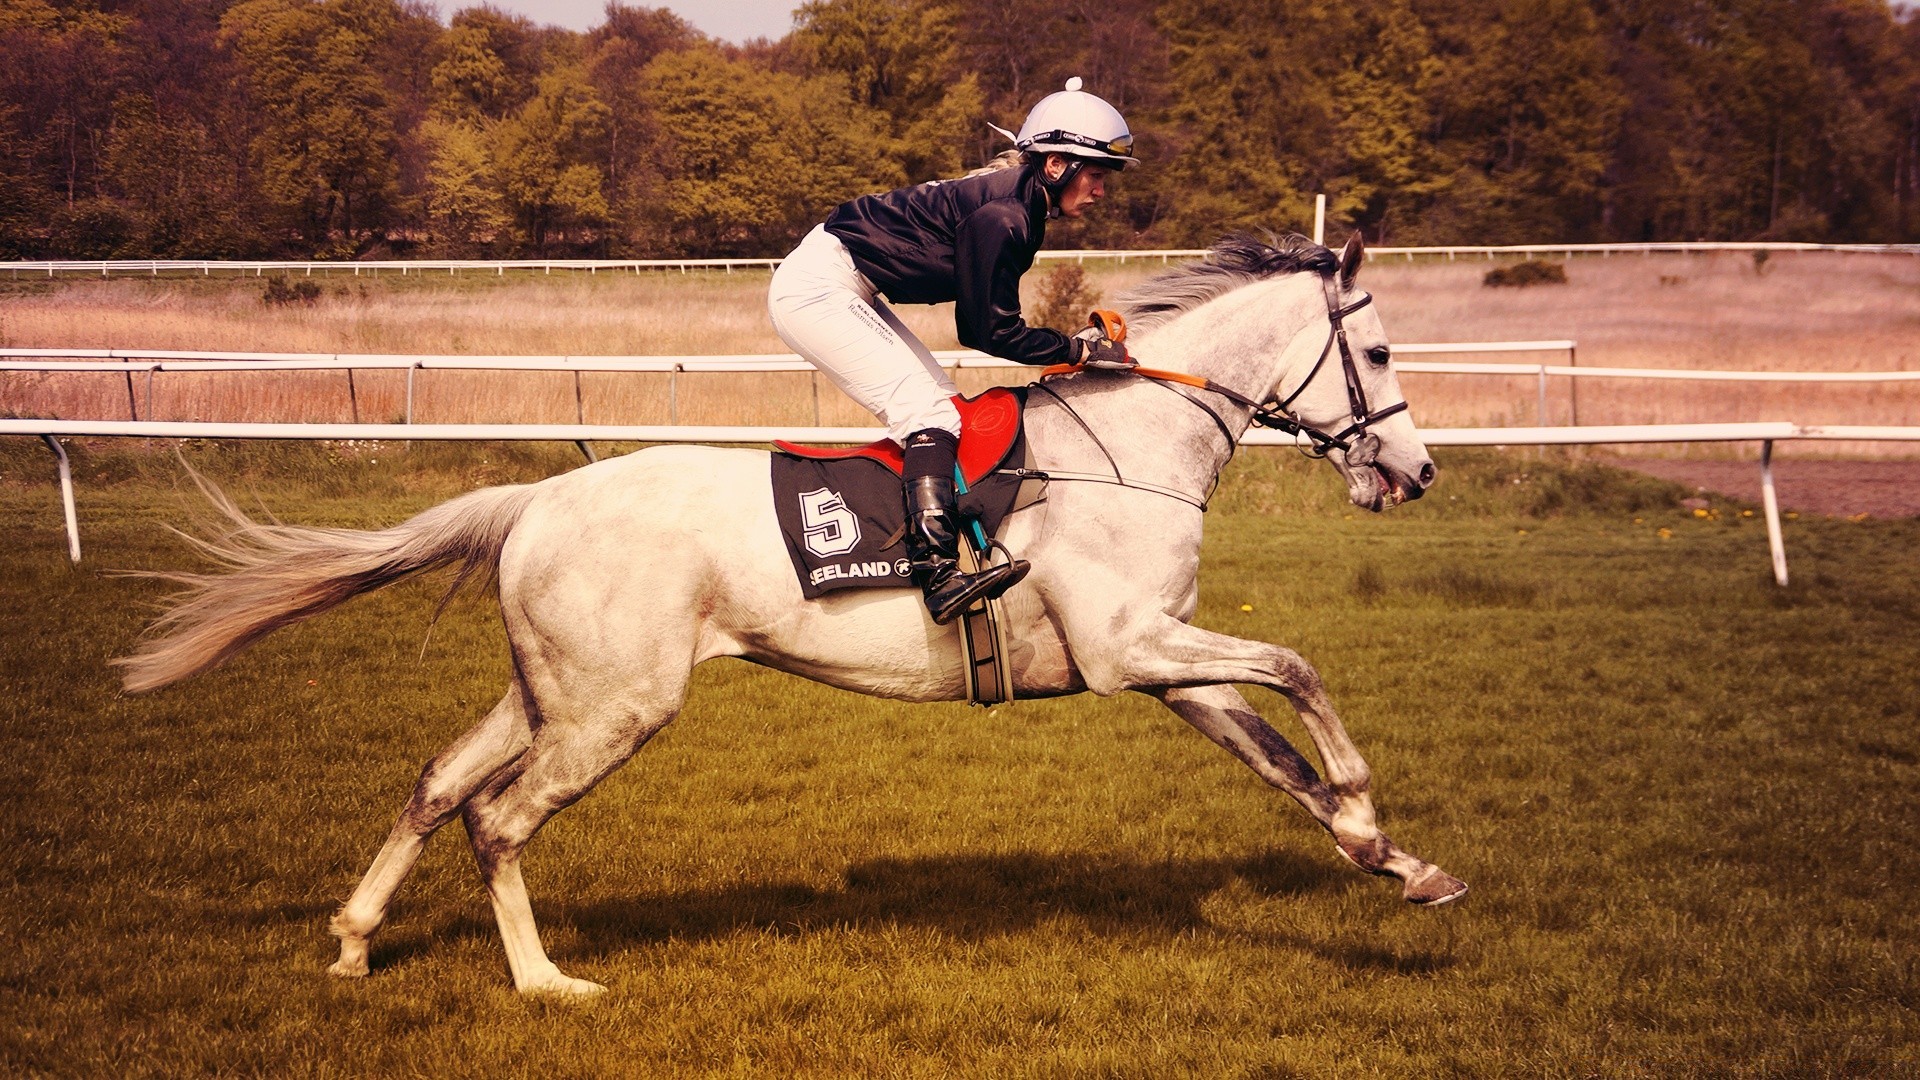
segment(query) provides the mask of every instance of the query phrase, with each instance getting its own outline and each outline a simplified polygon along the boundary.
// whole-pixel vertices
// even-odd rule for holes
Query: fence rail
[[[45,275],[180,274],[262,276],[271,273],[378,275],[382,271],[404,275],[433,274],[536,272],[549,275],[554,272],[623,273],[768,270],[780,264],[780,258],[660,259],[369,260],[243,261],[211,260],[74,260],[0,261],[0,267],[16,279],[22,274]],[[1920,255],[1920,244],[1836,244],[1773,242],[1671,242],[1667,243],[1485,245],[1430,247],[1369,247],[1369,257],[1441,258],[1561,255],[1684,254],[1723,252],[1825,252]],[[1168,262],[1207,256],[1207,248],[1182,249],[1103,249],[1039,251],[1038,261]]]
[[[315,440],[571,441],[586,449],[588,441],[724,443],[767,443],[776,439],[813,444],[863,443],[880,433],[876,428],[824,428],[561,425],[262,424],[77,420],[0,420],[0,435],[39,437],[56,456],[70,557],[77,566],[81,551],[70,464],[59,438],[79,436]],[[1788,568],[1771,461],[1776,440],[1920,441],[1920,426],[1814,426],[1780,422],[1716,424],[1509,428],[1426,429],[1421,436],[1428,446],[1592,445],[1688,442],[1759,442],[1764,512],[1775,581],[1783,587],[1788,583]],[[1297,440],[1274,431],[1254,430],[1241,439],[1245,445],[1300,445]]]
[[[358,423],[357,391],[352,377],[355,371],[406,371],[403,422],[412,423],[416,372],[427,370],[478,370],[562,372],[573,373],[577,422],[585,423],[585,397],[580,376],[589,373],[663,373],[669,375],[669,421],[678,423],[678,374],[714,372],[795,372],[816,375],[815,367],[793,354],[694,355],[678,356],[449,355],[228,352],[188,350],[56,349],[0,348],[0,371],[49,374],[118,373],[125,378],[129,420],[142,419],[133,376],[144,375],[145,417],[151,420],[154,376],[163,372],[341,370],[347,373],[347,391]],[[1572,361],[1576,344],[1573,340],[1401,344],[1394,347],[1403,354],[1491,354],[1525,352],[1565,352]],[[958,369],[1027,369],[1031,367],[970,350],[943,350],[932,353],[943,367]],[[1541,367],[1513,365],[1510,374],[1536,375],[1539,382],[1539,420],[1545,422],[1547,379]],[[1403,370],[1440,370],[1444,367],[1413,362]],[[814,395],[815,426],[820,423],[818,394]]]
[[[403,421],[412,424],[416,371],[471,370],[559,372],[574,374],[577,422],[586,422],[581,375],[589,373],[661,373],[669,375],[669,422],[678,423],[678,374],[714,372],[791,372],[813,374],[815,369],[795,354],[691,355],[686,356],[452,355],[229,352],[192,350],[70,349],[0,348],[0,372],[55,374],[112,373],[125,377],[129,419],[142,418],[133,377],[145,376],[146,419],[152,419],[153,379],[159,373],[309,370],[347,371],[349,398],[354,399],[353,371],[404,370],[407,374]],[[1920,371],[1761,371],[1577,366],[1576,341],[1556,339],[1536,341],[1397,343],[1393,350],[1403,356],[1466,355],[1565,352],[1568,364],[1400,360],[1397,367],[1405,373],[1532,377],[1537,381],[1537,424],[1546,424],[1549,379],[1634,379],[1761,383],[1920,383]],[[969,350],[942,350],[933,354],[944,367],[959,369],[1019,369],[1022,365]],[[816,397],[815,427],[820,422]]]

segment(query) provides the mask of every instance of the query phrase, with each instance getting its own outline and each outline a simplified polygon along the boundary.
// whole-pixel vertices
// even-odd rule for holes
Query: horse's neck
[[[1232,455],[1235,443],[1248,424],[1247,410],[1217,395],[1197,389],[1117,375],[1090,373],[1053,385],[1126,477],[1205,496]],[[1141,366],[1199,375],[1257,400],[1272,388],[1278,356],[1320,310],[1318,292],[1280,279],[1248,286],[1142,332],[1130,345]],[[1073,420],[1050,426],[1037,450],[1052,467],[1109,471],[1109,465]]]
[[[1324,317],[1325,301],[1319,277],[1307,272],[1258,282],[1235,290],[1152,328],[1135,343],[1142,364],[1202,376],[1258,401],[1279,385],[1289,386],[1306,372],[1281,371],[1278,366],[1297,367],[1305,355],[1300,348],[1289,349],[1301,332]]]

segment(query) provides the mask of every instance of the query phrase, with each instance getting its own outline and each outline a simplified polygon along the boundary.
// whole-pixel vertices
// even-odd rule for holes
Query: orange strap
[[[1139,367],[1127,369],[1132,374],[1157,380],[1178,383],[1204,389],[1210,388],[1208,379],[1187,373]],[[1046,366],[1040,374],[1041,378],[1057,375],[1078,373],[1085,370],[1084,365],[1068,364]]]

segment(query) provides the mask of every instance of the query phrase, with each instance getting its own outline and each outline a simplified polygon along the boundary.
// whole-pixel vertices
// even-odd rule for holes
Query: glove
[[[1138,366],[1136,361],[1129,355],[1123,343],[1108,337],[1102,327],[1090,325],[1070,339],[1070,363],[1091,368],[1110,370],[1128,370]]]

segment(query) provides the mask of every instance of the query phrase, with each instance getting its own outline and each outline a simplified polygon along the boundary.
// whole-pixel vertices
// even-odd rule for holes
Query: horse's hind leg
[[[644,702],[629,701],[622,707],[598,706],[582,720],[568,714],[558,720],[542,701],[544,723],[526,757],[467,802],[463,814],[475,855],[489,892],[516,988],[523,993],[592,994],[605,989],[596,983],[566,976],[549,958],[541,943],[520,866],[522,850],[548,819],[586,794],[596,783],[633,756],[646,741],[677,714],[684,691],[684,674],[678,687]]]
[[[370,938],[383,923],[392,897],[421,854],[433,832],[446,823],[475,792],[528,749],[530,737],[522,690],[517,681],[486,717],[426,764],[412,794],[381,850],[351,896],[330,922],[331,933],[340,938],[340,957],[328,970],[337,976],[365,976],[369,971]]]

